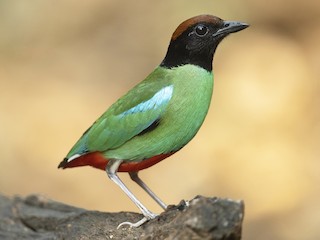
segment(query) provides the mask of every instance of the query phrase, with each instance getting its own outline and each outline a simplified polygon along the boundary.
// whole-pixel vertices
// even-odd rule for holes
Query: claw
[[[130,229],[131,228],[133,227],[135,228],[139,227],[145,223],[146,222],[157,217],[159,215],[150,212],[147,217],[143,217],[142,219],[135,223],[128,222],[124,222],[118,225],[117,229],[118,229],[123,226],[128,225]]]
[[[148,219],[145,217],[143,218],[139,221],[135,223],[128,222],[124,222],[118,225],[117,229],[118,229],[123,226],[128,225],[129,225],[129,228],[135,227],[135,228],[139,227],[143,224],[149,220],[150,219]]]

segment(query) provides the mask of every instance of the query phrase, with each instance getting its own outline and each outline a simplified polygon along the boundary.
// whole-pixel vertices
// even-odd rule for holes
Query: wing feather
[[[126,94],[115,102],[83,135],[73,147],[67,155],[67,159],[77,154],[81,155],[86,153],[98,151],[102,152],[119,147],[137,135],[150,127],[156,121],[160,119],[166,109],[173,94],[174,88],[170,77],[169,70],[158,67],[143,81],[137,85]]]
[[[141,99],[142,101],[136,105],[118,114],[107,114],[96,122],[88,132],[87,143],[87,149],[90,151],[104,151],[116,148],[123,144],[149,127],[156,121],[158,121],[165,110],[173,94],[173,86],[169,85],[162,88],[156,92],[148,99]],[[131,101],[128,97],[121,100],[122,104],[126,104],[126,101]]]

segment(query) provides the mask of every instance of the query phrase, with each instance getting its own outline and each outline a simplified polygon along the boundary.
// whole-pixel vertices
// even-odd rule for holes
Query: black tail
[[[68,158],[64,158],[62,162],[58,165],[58,168],[60,168],[64,169],[68,162]]]

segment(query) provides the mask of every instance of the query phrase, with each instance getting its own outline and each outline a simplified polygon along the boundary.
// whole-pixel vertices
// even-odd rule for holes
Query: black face
[[[174,34],[171,41],[165,58],[161,64],[162,67],[171,68],[186,64],[191,64],[199,66],[209,71],[212,71],[212,64],[213,56],[218,45],[221,41],[224,38],[230,33],[234,32],[239,31],[247,27],[248,25],[241,23],[224,21],[219,19],[214,22],[199,22],[188,27],[181,34],[179,29],[180,25]],[[184,26],[181,27],[183,30]]]
[[[200,23],[195,26],[191,28],[190,29],[190,30],[182,35],[180,40],[191,53],[192,54],[197,54],[195,53],[201,54],[202,52],[206,52],[214,49],[214,45],[215,45],[223,39],[220,37],[216,37],[216,39],[213,35],[219,30],[219,27],[207,24],[208,23]]]

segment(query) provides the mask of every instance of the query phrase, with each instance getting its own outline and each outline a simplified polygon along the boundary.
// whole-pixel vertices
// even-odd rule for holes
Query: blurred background
[[[297,1],[282,0],[256,1],[252,0],[236,1],[200,1],[186,2],[181,0],[151,1],[144,0],[132,2],[104,0],[82,1],[71,0],[59,1],[9,1],[1,0],[0,5],[0,149],[0,192],[9,196],[39,193],[53,199],[83,208],[104,211],[138,211],[121,190],[107,178],[105,172],[88,167],[58,171],[57,166],[80,136],[115,100],[140,81],[158,65],[164,57],[172,33],[179,23],[190,17],[205,13],[214,14],[224,19],[248,22],[252,27],[229,37],[219,46],[214,59],[215,85],[212,104],[207,118],[201,130],[188,146],[172,157],[144,171],[140,175],[166,203],[176,204],[182,199],[191,199],[196,195],[214,196],[245,200],[246,211],[243,233],[244,239],[255,240],[302,239],[309,240],[320,239],[320,164],[319,160],[320,126],[320,1],[313,0]],[[160,208],[133,183],[126,174],[119,174],[143,203],[155,212],[161,212]]]

